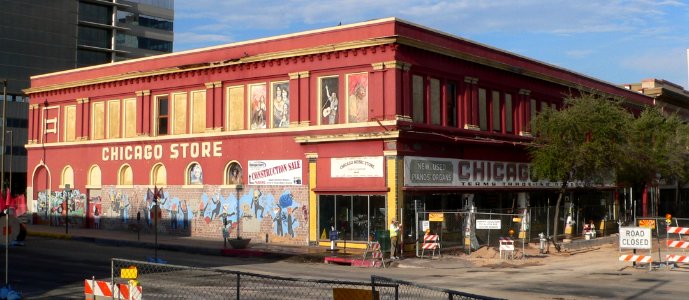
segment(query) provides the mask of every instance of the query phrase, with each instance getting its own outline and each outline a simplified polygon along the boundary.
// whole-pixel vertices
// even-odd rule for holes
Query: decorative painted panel
[[[348,122],[353,123],[368,121],[368,107],[369,103],[368,94],[368,73],[361,73],[357,74],[347,74],[347,90]]]

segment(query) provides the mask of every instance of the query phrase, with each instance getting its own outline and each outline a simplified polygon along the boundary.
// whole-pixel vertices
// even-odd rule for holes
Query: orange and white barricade
[[[378,242],[369,242],[367,246],[366,250],[364,253],[363,260],[366,260],[369,253],[371,254],[371,259],[373,263],[374,267],[376,263],[376,260],[380,259],[381,263],[384,268],[386,267],[385,265],[383,253],[382,254],[380,243]]]
[[[638,255],[634,255],[628,254],[630,255],[621,255],[619,258],[620,261],[636,262],[641,263],[652,263],[653,260],[651,256]]]
[[[689,227],[672,227],[668,226],[667,228],[668,238],[666,242],[668,247],[667,252],[669,253],[673,251],[669,248],[675,248],[682,249],[682,254],[670,254],[666,255],[666,259],[668,263],[689,263],[689,256],[686,252],[689,247],[689,242],[681,240],[682,238],[682,234],[689,234]],[[678,234],[678,237],[680,240],[671,240],[669,234]]]
[[[422,252],[421,257],[425,256],[424,255],[424,252],[427,250],[431,251],[431,254],[434,258],[436,249],[438,252],[439,257],[440,255],[440,246],[439,235],[429,234],[425,234],[424,237],[423,242],[421,246],[422,248]]]
[[[504,254],[505,259],[506,258],[514,258],[514,242],[511,238],[507,237],[500,237],[499,240],[499,254],[501,259],[502,259]]]
[[[103,299],[101,300],[110,299],[141,300],[142,298],[142,286],[135,286],[127,284],[117,284],[113,287],[110,282],[85,279],[84,291],[86,299],[96,299],[94,300]]]

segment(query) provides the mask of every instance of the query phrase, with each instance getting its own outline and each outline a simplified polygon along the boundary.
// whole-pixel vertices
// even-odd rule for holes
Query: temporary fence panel
[[[657,252],[657,263],[671,266],[677,263],[683,263],[686,261],[683,256],[687,256],[687,249],[689,249],[689,241],[682,241],[682,236],[689,233],[689,218],[679,218],[673,217],[668,224],[666,216],[647,216],[645,217],[635,216],[634,221],[638,226],[643,227],[650,228],[659,245],[652,251]],[[665,239],[664,243],[660,239]]]
[[[368,282],[304,279],[273,276],[211,268],[201,268],[119,259],[112,259],[112,275],[115,281],[123,280],[115,277],[122,268],[137,267],[139,284],[145,287],[147,299],[293,299],[297,300],[310,299],[339,299],[343,297],[350,300],[353,295],[376,295],[378,299],[496,299],[478,295],[474,295],[457,291],[423,286],[417,284],[391,279],[379,279]],[[394,290],[401,291],[395,294]]]
[[[420,258],[428,247],[436,247],[426,242],[426,237],[430,235],[437,235],[439,242],[437,243],[439,254],[443,252],[448,253],[462,252],[466,253],[484,247],[492,247],[498,250],[500,237],[508,237],[512,235],[515,240],[522,241],[522,247],[530,240],[530,215],[528,211],[518,214],[483,212],[470,212],[466,211],[454,212],[433,212],[423,211],[417,213],[417,222],[416,253]]]
[[[501,299],[491,297],[461,292],[447,289],[435,288],[407,281],[372,275],[371,277],[371,281],[373,292],[379,295],[380,299],[390,299],[394,300],[403,299],[436,299],[440,300],[453,299],[465,299],[469,300],[474,299],[485,299],[489,300],[496,299]]]

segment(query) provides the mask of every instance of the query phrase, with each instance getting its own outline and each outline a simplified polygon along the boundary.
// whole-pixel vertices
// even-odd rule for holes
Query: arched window
[[[101,170],[98,165],[94,165],[92,166],[91,166],[88,173],[87,182],[87,187],[90,188],[100,188],[102,183],[101,184],[102,173],[101,175]]]
[[[73,170],[71,166],[65,166],[61,174],[61,181],[60,188],[64,188],[69,183],[70,187],[74,188],[74,175]]]
[[[242,182],[243,173],[241,165],[236,161],[231,161],[227,166],[225,170],[225,184],[228,185],[241,185],[243,181]]]
[[[118,185],[133,185],[133,173],[132,168],[127,164],[125,164],[120,167],[120,169],[118,173]]]
[[[186,170],[186,179],[185,181],[187,185],[202,185],[203,183],[203,173],[201,165],[198,163],[194,162],[189,165]]]
[[[158,163],[152,167],[150,177],[151,175],[151,181],[150,179],[151,185],[152,185],[160,187],[165,186],[167,183],[167,174],[165,166],[161,163]]]

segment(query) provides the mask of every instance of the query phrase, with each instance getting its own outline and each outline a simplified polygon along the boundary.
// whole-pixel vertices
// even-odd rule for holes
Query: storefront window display
[[[338,236],[339,240],[367,241],[369,236],[380,230],[384,230],[386,225],[385,218],[385,196],[375,195],[319,195],[319,231],[321,239],[328,238],[332,225],[338,232]]]

